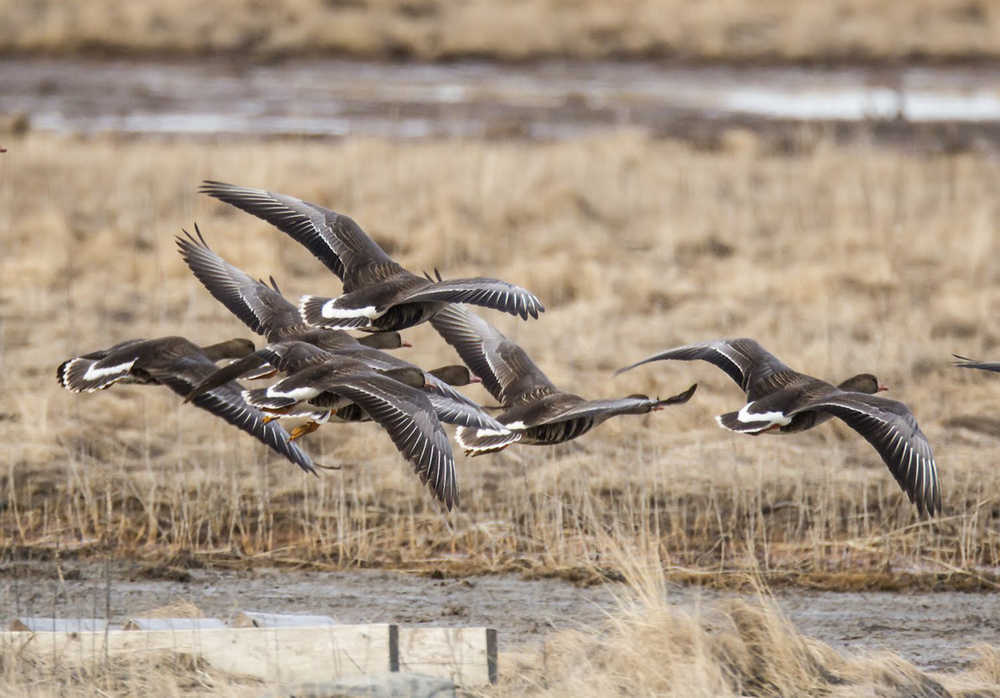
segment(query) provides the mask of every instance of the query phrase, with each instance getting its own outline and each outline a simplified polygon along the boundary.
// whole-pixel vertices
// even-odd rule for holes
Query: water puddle
[[[1000,124],[1000,68],[988,67],[846,69],[693,67],[665,66],[651,62],[544,62],[521,66],[476,62],[425,64],[315,60],[241,66],[220,59],[185,62],[4,59],[0,64],[0,114],[26,114],[33,128],[64,133],[211,134],[340,136],[363,135],[402,138],[518,136],[539,139],[560,139],[625,126],[660,134],[672,132],[688,122],[723,123],[734,120],[937,123]]]

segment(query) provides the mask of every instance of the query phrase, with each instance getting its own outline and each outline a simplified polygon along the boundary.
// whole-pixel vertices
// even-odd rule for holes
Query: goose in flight
[[[300,299],[298,310],[303,321],[311,326],[333,329],[356,329],[370,331],[390,331],[403,329],[428,320],[451,303],[470,303],[503,311],[527,319],[529,315],[535,318],[545,309],[538,298],[527,290],[504,281],[488,278],[467,278],[447,280],[414,274],[397,263],[349,217],[287,195],[214,181],[204,181],[199,191],[230,204],[271,223],[304,246],[342,280],[344,293],[336,298],[306,295]]]
[[[245,339],[235,339],[201,348],[183,337],[170,336],[161,338],[128,340],[105,349],[68,359],[57,368],[57,378],[63,387],[73,392],[90,392],[106,389],[117,383],[152,384],[164,385],[184,397],[200,382],[217,370],[215,360],[244,357],[254,351],[253,343]],[[194,404],[248,433],[306,471],[315,473],[315,467],[310,457],[290,439],[290,435],[278,424],[270,424],[262,412],[246,403],[242,396],[243,387],[234,381],[226,381],[193,399]]]
[[[430,322],[447,343],[454,347],[462,359],[482,380],[484,386],[504,409],[497,417],[505,431],[459,426],[455,438],[470,456],[501,450],[514,442],[533,445],[553,445],[574,439],[612,417],[627,414],[644,414],[668,405],[686,402],[696,390],[696,384],[679,394],[663,400],[637,395],[617,399],[589,400],[557,388],[540,370],[521,347],[507,338],[488,322],[464,306],[450,305],[435,315]]]
[[[323,408],[319,413],[312,412],[310,422],[293,430],[291,438],[295,439],[314,430],[338,410],[354,405],[387,431],[397,449],[413,466],[418,476],[450,510],[458,500],[454,460],[449,441],[428,395],[423,389],[425,382],[424,372],[415,366],[378,371],[346,355],[332,354],[307,343],[294,341],[267,345],[269,363],[291,374],[268,387],[243,391],[243,398],[248,404],[265,411],[278,413],[291,410],[304,402]]]
[[[272,278],[270,286],[228,263],[210,248],[196,225],[197,239],[185,231],[185,237],[176,237],[181,256],[209,292],[254,331],[264,335],[271,342],[268,346],[218,370],[193,388],[186,401],[218,385],[241,378],[263,377],[279,370],[294,373],[312,363],[319,363],[330,358],[329,354],[345,354],[379,371],[418,367],[379,349],[403,346],[398,332],[383,332],[356,339],[344,331],[307,327],[299,318],[296,308],[282,296]],[[441,420],[450,423],[500,430],[501,426],[477,404],[453,388],[478,381],[465,366],[451,365],[424,372],[424,389]],[[366,417],[355,409],[346,407],[336,415],[355,422]],[[293,350],[279,345],[304,341],[322,351],[309,352],[300,347]]]
[[[727,429],[753,435],[773,431],[785,433],[807,430],[835,417],[840,418],[869,442],[878,452],[901,487],[921,513],[935,514],[941,507],[937,469],[931,447],[908,407],[902,403],[875,395],[885,389],[872,374],[859,374],[836,386],[790,368],[751,338],[717,340],[668,349],[621,369],[617,374],[649,362],[661,360],[705,360],[724,370],[747,395],[747,402],[740,410],[715,417],[719,424]]]

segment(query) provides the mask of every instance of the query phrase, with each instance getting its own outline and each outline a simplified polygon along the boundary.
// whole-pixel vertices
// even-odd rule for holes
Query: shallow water
[[[556,140],[626,126],[661,134],[698,127],[743,120],[784,121],[1000,123],[1000,69],[993,67],[906,68],[754,68],[669,66],[650,62],[545,62],[523,65],[470,62],[427,64],[316,60],[247,66],[213,59],[185,62],[7,59],[0,61],[0,114],[26,114],[33,128],[68,133],[120,132],[146,134],[292,134],[322,136],[371,135],[398,138],[513,136]]]
[[[239,610],[329,615],[343,623],[390,622],[411,625],[488,626],[497,628],[501,652],[539,641],[557,629],[594,627],[616,611],[616,597],[625,591],[617,584],[583,588],[555,579],[527,580],[514,576],[489,575],[462,579],[436,579],[386,571],[326,572],[266,569],[248,571],[188,570],[189,581],[144,580],[139,565],[118,564],[111,569],[111,598],[106,599],[105,568],[99,563],[68,563],[62,565],[60,576],[52,563],[32,563],[0,568],[0,620],[4,623],[17,616],[103,617],[109,600],[112,621],[120,624],[128,617],[179,600],[190,601],[208,616],[226,620]],[[1000,594],[952,592],[914,593],[871,592],[861,593],[819,592],[787,589],[776,592],[775,600],[800,632],[848,652],[893,651],[926,670],[952,669],[967,663],[966,649],[978,643],[1000,644]],[[742,597],[738,594],[674,586],[667,595],[671,603],[691,613],[722,598]]]

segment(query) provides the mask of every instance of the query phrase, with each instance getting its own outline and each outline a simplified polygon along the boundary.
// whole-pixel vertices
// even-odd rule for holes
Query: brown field
[[[925,155],[821,142],[794,154],[771,154],[743,136],[719,152],[624,133],[568,143],[174,140],[63,138],[38,134],[7,140],[0,162],[0,230],[4,231],[0,300],[0,560],[109,555],[168,565],[378,567],[456,575],[495,571],[560,576],[584,582],[637,577],[634,560],[657,562],[634,586],[640,589],[668,580],[727,586],[789,583],[836,589],[997,588],[1000,475],[993,460],[1000,424],[993,416],[1000,377],[950,367],[950,352],[1000,359],[998,269],[997,161],[990,155]],[[201,343],[250,334],[193,279],[174,250],[173,235],[196,220],[217,252],[254,275],[274,274],[287,294],[338,292],[339,284],[309,253],[266,224],[194,192],[203,177],[263,186],[330,206],[353,216],[399,260],[415,270],[439,267],[446,276],[495,275],[534,289],[549,307],[540,320],[525,322],[491,312],[490,319],[524,345],[555,383],[587,396],[676,393],[697,380],[700,388],[690,403],[647,416],[614,420],[563,448],[512,447],[502,454],[469,459],[457,454],[462,505],[445,514],[373,425],[329,425],[304,440],[317,461],[345,467],[315,479],[165,390],[126,385],[93,395],[72,395],[57,386],[54,368],[68,356],[132,337],[183,334]],[[649,593],[643,605],[610,621],[617,641],[600,650],[575,638],[517,666],[518,683],[500,689],[562,695],[584,682],[623,681],[624,694],[657,693],[671,681],[702,694],[784,694],[782,687],[808,685],[813,693],[844,691],[824,671],[865,681],[918,675],[898,661],[835,660],[786,628],[772,610],[721,609],[723,626],[699,616],[668,621]],[[835,381],[860,371],[874,371],[914,411],[937,453],[945,512],[933,521],[921,520],[871,447],[841,423],[788,437],[743,438],[719,430],[711,416],[740,406],[742,394],[722,372],[708,364],[657,363],[614,378],[612,370],[667,346],[724,336],[753,335],[792,366]],[[457,359],[426,325],[409,331],[403,356],[428,367]],[[997,658],[991,649],[961,682],[997,681]],[[634,654],[663,641],[664,657],[639,672]],[[782,646],[780,677],[755,659],[770,652],[768,642]],[[23,670],[0,657],[0,676],[20,682]],[[674,674],[689,664],[704,668],[685,678]]]
[[[100,0],[84,3],[0,1],[0,52],[66,54],[70,53],[188,55],[223,52],[240,59],[325,54],[392,59],[404,57],[429,60],[475,57],[515,60],[549,57],[601,58],[648,57],[706,61],[849,61],[915,59],[942,60],[996,58],[1000,49],[1000,7],[984,0],[837,0],[811,3],[800,0],[715,0],[707,3],[682,0],[632,0],[615,4],[591,0],[539,0],[508,3],[431,0],[291,0],[268,4],[253,0],[222,0],[212,3],[183,0],[169,2]]]
[[[3,389],[0,529],[7,556],[104,552],[166,560],[183,553],[221,564],[277,563],[471,572],[512,571],[586,578],[615,573],[607,553],[626,541],[658,552],[671,576],[720,583],[753,568],[765,578],[834,587],[878,585],[992,586],[1000,556],[996,525],[1000,476],[995,468],[997,376],[950,367],[951,351],[986,357],[1000,355],[994,323],[998,303],[996,161],[989,156],[914,156],[877,149],[818,147],[791,157],[752,152],[704,152],[628,134],[562,144],[452,142],[83,140],[36,135],[10,142],[0,165],[0,215],[7,242],[3,265]],[[556,448],[518,447],[472,460],[457,453],[462,505],[445,515],[373,425],[330,425],[305,440],[317,461],[345,469],[313,478],[167,391],[128,385],[97,394],[74,395],[59,388],[53,373],[62,359],[128,338],[181,333],[203,344],[250,333],[201,288],[174,251],[173,234],[197,221],[219,254],[256,275],[274,274],[287,294],[337,292],[340,284],[307,251],[261,221],[194,192],[202,177],[265,186],[347,211],[404,263],[417,270],[438,267],[448,276],[495,275],[534,289],[549,307],[540,320],[525,322],[493,312],[490,319],[523,344],[556,383],[587,396],[676,393],[697,380],[701,388],[690,403],[646,416],[615,419],[571,444]],[[742,394],[721,371],[705,363],[656,363],[613,378],[613,369],[665,347],[723,336],[754,336],[793,366],[836,381],[861,370],[875,372],[915,413],[936,450],[943,493],[944,515],[922,522],[870,445],[838,422],[795,436],[743,438],[719,430],[711,416],[741,406]],[[409,330],[406,357],[429,367],[458,359],[427,325]],[[490,403],[487,393],[474,386],[468,394]]]

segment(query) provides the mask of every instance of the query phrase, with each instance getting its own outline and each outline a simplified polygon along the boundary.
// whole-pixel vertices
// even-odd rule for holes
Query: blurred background
[[[825,4],[790,0],[690,2],[669,0],[605,3],[582,0],[521,0],[509,3],[421,0],[403,2],[302,0],[273,3],[227,0],[209,5],[189,1],[125,3],[99,0],[84,4],[3,2],[4,22],[0,29],[0,108],[8,130],[38,129],[46,132],[344,137],[362,135],[404,139],[454,137],[551,140],[626,128],[711,146],[725,140],[730,129],[746,129],[788,146],[787,130],[799,123],[834,126],[837,139],[872,135],[881,140],[919,140],[928,148],[965,148],[995,137],[994,126],[1000,116],[1000,78],[995,64],[1000,45],[1000,7],[975,0],[837,0]]]

